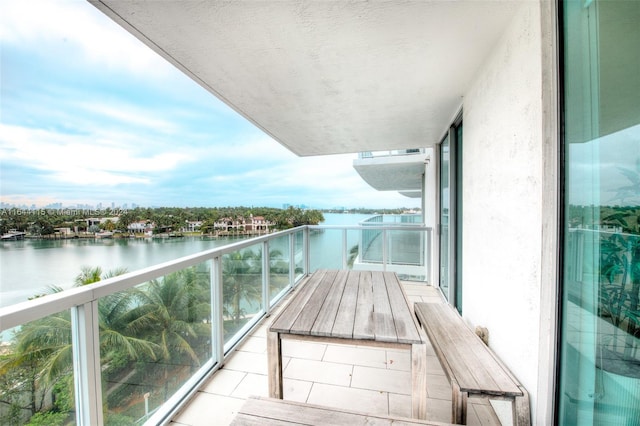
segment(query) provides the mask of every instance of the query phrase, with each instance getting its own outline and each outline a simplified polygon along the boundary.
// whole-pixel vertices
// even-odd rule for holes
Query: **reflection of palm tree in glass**
[[[613,313],[619,313],[616,326],[626,318],[628,322],[628,331],[633,336],[638,334],[640,323],[640,237],[633,235],[628,235],[624,238],[618,234],[614,234],[607,242],[615,248],[606,260],[604,272],[610,275],[622,274],[620,293],[617,297],[619,311]],[[629,185],[618,187],[616,195],[612,201],[618,201],[625,209],[618,209],[613,213],[603,218],[603,224],[610,224],[620,226],[624,232],[631,232],[637,235],[640,217],[638,217],[638,207],[640,207],[640,157],[635,161],[635,169],[618,167],[619,172],[630,181]],[[631,289],[625,289],[628,278],[631,285]],[[627,308],[622,307],[627,297],[629,301]],[[637,204],[634,210],[631,205],[634,199]],[[635,214],[635,224],[634,230],[633,219]]]
[[[626,186],[618,186],[616,195],[612,201],[620,200],[620,205],[628,205],[630,204],[624,201],[629,198],[635,199],[639,206],[640,204],[640,158],[637,158],[635,164],[635,170],[633,169],[622,167],[618,167],[618,171],[630,181],[630,184]]]
[[[359,246],[356,244],[349,250],[348,265],[351,269],[352,268],[359,254]]]
[[[284,257],[281,251],[276,249],[269,250],[269,293],[271,299],[287,286],[289,283],[289,272],[290,266],[288,261]],[[261,251],[259,251],[258,257],[261,258]]]
[[[234,325],[238,325],[242,319],[247,313],[243,305],[243,301],[247,304],[260,303],[262,298],[261,281],[261,253],[257,254],[251,250],[246,250],[234,252],[223,257],[223,297],[224,315],[232,320]]]

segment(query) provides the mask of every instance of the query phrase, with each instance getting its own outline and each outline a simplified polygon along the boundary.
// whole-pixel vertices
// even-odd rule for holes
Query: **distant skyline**
[[[395,192],[379,192],[367,185],[351,166],[356,154],[309,157],[297,157],[176,69],[84,0],[38,1],[0,0],[0,106],[0,202],[11,205],[43,207],[55,203],[65,205],[120,205],[193,207],[306,205],[312,208],[413,208],[421,206],[419,199],[405,197]]]

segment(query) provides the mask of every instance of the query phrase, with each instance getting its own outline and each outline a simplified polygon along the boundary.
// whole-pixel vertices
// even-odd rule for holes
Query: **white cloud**
[[[85,111],[118,121],[124,124],[151,129],[155,132],[170,133],[177,133],[180,126],[173,122],[157,117],[159,114],[155,111],[148,112],[141,108],[136,108],[128,104],[119,103],[110,105],[105,103],[81,102],[76,106]]]
[[[166,61],[115,23],[107,18],[90,4],[83,0],[31,0],[25,1],[1,0],[0,29],[0,40],[4,43],[19,45],[23,48],[30,44],[45,45],[55,40],[63,40],[71,48],[82,53],[81,57],[73,57],[73,60],[79,60],[113,69],[119,69],[149,78],[168,75],[169,68]]]
[[[181,152],[153,152],[143,157],[134,154],[135,149],[126,149],[118,142],[113,143],[106,139],[97,138],[92,135],[71,135],[36,129],[0,124],[0,151],[4,160],[24,164],[40,170],[50,172],[53,177],[61,181],[82,185],[92,184],[113,185],[124,183],[147,183],[149,178],[139,175],[146,173],[166,172],[185,162],[194,160],[188,155]]]

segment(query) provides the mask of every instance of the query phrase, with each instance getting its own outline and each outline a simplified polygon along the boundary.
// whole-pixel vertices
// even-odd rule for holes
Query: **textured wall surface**
[[[527,2],[477,74],[477,78],[465,97],[464,105],[463,210],[463,316],[471,325],[488,327],[490,337],[490,345],[523,383],[531,395],[534,408],[537,383],[541,272],[542,170],[541,38],[539,4]]]

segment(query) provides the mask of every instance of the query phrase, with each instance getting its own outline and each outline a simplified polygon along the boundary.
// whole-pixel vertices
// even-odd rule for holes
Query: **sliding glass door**
[[[462,309],[462,275],[461,271],[462,263],[462,193],[461,189],[462,181],[462,123],[460,117],[452,126],[440,145],[440,173],[439,178],[440,182],[439,191],[440,207],[439,212],[440,228],[440,267],[439,282],[441,290],[448,301],[457,308],[460,313]]]
[[[440,265],[439,278],[439,285],[442,292],[446,299],[450,301],[450,272],[452,268],[451,261],[452,257],[450,251],[451,246],[450,235],[451,220],[450,218],[451,208],[450,195],[451,191],[450,178],[450,139],[448,133],[440,145],[440,172],[439,176],[440,182],[439,197],[440,201],[439,218],[440,223],[439,227],[440,233],[439,261]]]
[[[640,425],[640,73],[640,1],[562,1],[563,72],[564,230],[559,380],[557,414],[559,424],[600,425]]]

